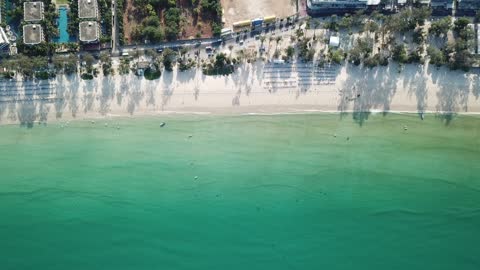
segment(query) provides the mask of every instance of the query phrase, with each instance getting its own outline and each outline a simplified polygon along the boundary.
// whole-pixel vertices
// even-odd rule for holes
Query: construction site
[[[296,14],[296,0],[220,0],[223,8],[223,17],[224,27],[232,28],[235,23],[252,20],[256,18],[263,18],[274,15],[278,18],[284,18]]]

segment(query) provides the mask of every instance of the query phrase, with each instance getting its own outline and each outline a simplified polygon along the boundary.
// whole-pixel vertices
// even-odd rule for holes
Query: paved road
[[[118,26],[117,28],[118,23],[118,19],[116,13],[116,0],[112,0],[112,42],[112,53],[115,54],[119,52],[117,52],[118,36]]]
[[[307,16],[307,9],[306,5],[307,0],[298,0],[299,5],[298,9],[299,8],[298,12],[301,17],[306,16]]]

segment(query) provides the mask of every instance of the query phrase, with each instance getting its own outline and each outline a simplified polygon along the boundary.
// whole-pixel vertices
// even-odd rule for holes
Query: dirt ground
[[[126,11],[123,15],[124,33],[125,39],[127,44],[131,44],[132,42],[131,38],[131,34],[134,28],[140,23],[136,17],[134,16],[135,12],[135,8],[133,4],[133,0],[128,0],[124,2],[126,6]]]
[[[177,0],[177,5],[182,11],[182,16],[185,18],[181,24],[181,31],[178,39],[192,39],[200,37],[203,38],[212,36],[211,22],[208,18],[204,18],[201,16],[193,16],[193,7],[189,4],[191,0]],[[126,11],[123,15],[124,27],[124,34],[127,44],[132,44],[131,34],[137,25],[141,24],[145,18],[138,16],[137,12],[132,0],[126,0],[125,4],[126,6]],[[163,22],[163,10],[158,10],[157,12]]]
[[[233,23],[239,21],[274,15],[279,18],[286,17],[292,15],[296,13],[296,0],[221,0],[222,5],[224,12],[225,23],[225,27],[231,28]]]

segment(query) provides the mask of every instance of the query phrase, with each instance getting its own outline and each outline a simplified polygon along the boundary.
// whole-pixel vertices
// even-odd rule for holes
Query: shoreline
[[[372,69],[357,68],[349,65],[335,66],[327,70],[308,71],[307,66],[301,63],[277,66],[260,62],[241,66],[235,73],[229,76],[204,76],[200,70],[164,72],[158,80],[150,81],[132,74],[125,76],[116,75],[108,77],[100,76],[90,81],[85,81],[76,76],[68,77],[59,75],[55,80],[45,81],[0,81],[0,124],[25,124],[68,121],[76,119],[106,119],[119,116],[126,117],[178,114],[229,115],[317,113],[410,113],[414,114],[425,113],[441,115],[464,114],[480,115],[480,76],[476,72],[468,74],[430,67],[411,65],[405,66],[400,72],[396,64]],[[326,78],[321,72],[329,73]]]
[[[112,124],[111,122],[117,120],[130,120],[150,118],[157,118],[161,122],[169,119],[168,117],[194,116],[201,117],[245,117],[266,116],[319,115],[345,115],[350,116],[359,115],[374,116],[382,114],[386,117],[389,115],[403,115],[418,116],[421,112],[407,111],[372,111],[368,112],[350,111],[332,111],[310,110],[296,110],[298,111],[256,112],[216,112],[204,112],[182,111],[169,111],[153,113],[146,113],[134,115],[117,114],[113,115],[97,116],[77,118],[60,119],[54,119],[47,121],[37,121],[29,123],[31,128],[37,125],[62,124],[68,124],[72,122],[89,122],[94,121],[94,124],[101,125],[104,124],[96,121],[104,121],[105,123]],[[480,118],[480,112],[463,112],[459,113],[455,112],[442,112],[428,111],[422,113],[427,117],[434,117],[445,120],[451,116]],[[11,122],[7,123],[0,123],[0,126],[28,126],[26,124],[15,122]],[[161,118],[163,116],[166,118]]]

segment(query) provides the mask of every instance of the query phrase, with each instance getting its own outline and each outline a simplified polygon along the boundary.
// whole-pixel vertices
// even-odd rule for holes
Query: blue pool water
[[[68,43],[71,39],[68,32],[68,17],[67,15],[68,11],[66,7],[60,7],[59,10],[59,16],[57,20],[57,22],[59,30],[59,37],[57,37],[54,41],[58,43]]]

